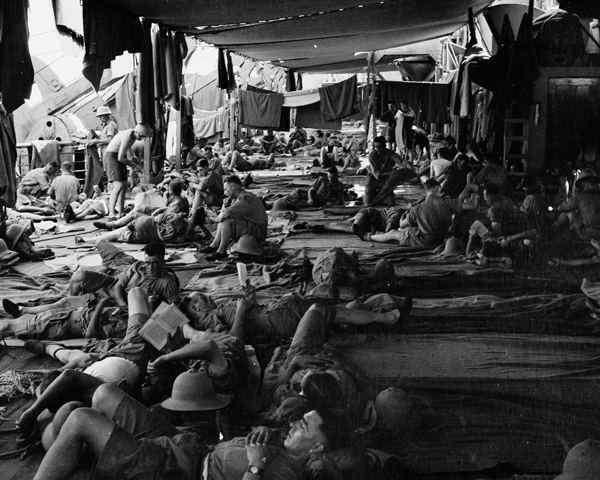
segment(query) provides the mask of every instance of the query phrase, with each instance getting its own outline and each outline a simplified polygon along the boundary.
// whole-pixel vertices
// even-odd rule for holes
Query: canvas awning
[[[301,1],[243,0],[169,0],[105,0],[110,3],[175,29],[195,35],[202,40],[257,60],[272,61],[284,67],[306,72],[319,72],[350,71],[356,64],[356,72],[365,66],[366,53],[357,58],[356,53],[396,47],[448,35],[467,22],[469,7],[476,15],[493,0],[387,0],[361,3],[355,0],[305,0]]]

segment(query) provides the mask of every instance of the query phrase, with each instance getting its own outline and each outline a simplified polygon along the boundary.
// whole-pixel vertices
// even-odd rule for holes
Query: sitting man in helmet
[[[132,153],[131,148],[137,140],[142,140],[151,136],[151,130],[148,124],[137,124],[135,128],[121,131],[114,136],[104,151],[104,164],[107,171],[108,181],[113,183],[113,189],[110,196],[109,203],[109,220],[117,218],[116,208],[118,203],[119,216],[124,216],[124,206],[128,175],[127,170],[128,166],[135,170],[142,171],[142,166],[138,163],[138,159]]]

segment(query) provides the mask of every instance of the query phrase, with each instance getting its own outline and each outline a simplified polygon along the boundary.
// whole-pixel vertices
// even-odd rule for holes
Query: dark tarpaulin
[[[134,128],[136,124],[134,109],[134,90],[135,78],[131,72],[115,93],[115,104],[118,115],[117,116],[119,129],[123,129]]]
[[[85,54],[82,73],[90,82],[97,92],[99,88],[104,69],[109,68],[112,60],[126,50],[132,53],[144,52],[151,44],[146,44],[145,37],[138,15],[99,0],[82,0],[84,25]]]
[[[344,81],[324,87],[319,88],[320,101],[322,116],[325,121],[330,121],[344,118],[352,115],[358,111],[356,107],[357,89],[357,76],[355,75]]]
[[[7,113],[11,113],[24,103],[24,99],[30,97],[34,80],[34,70],[29,51],[28,40],[29,35],[28,26],[28,0],[14,0],[0,3],[0,91],[2,95],[2,102]]]
[[[424,97],[425,84],[421,82],[401,82],[381,81],[376,84],[377,108],[376,116],[379,117],[386,111],[389,101],[394,101],[398,106],[402,100],[408,100],[410,106],[415,112],[415,122],[416,126],[422,122],[422,108]]]
[[[449,118],[448,111],[450,100],[451,88],[451,84],[437,84],[433,83],[427,85],[426,89],[427,93],[427,100],[423,106],[423,117],[422,122],[435,123],[449,123]]]
[[[533,33],[529,16],[526,12],[523,16],[515,43],[510,74],[512,95],[515,100],[523,104],[530,104],[533,99],[533,82],[540,76],[533,39]]]
[[[394,438],[385,446],[386,451],[395,454],[412,469],[420,473],[478,471],[506,462],[523,472],[560,472],[566,452],[563,443],[572,445],[597,435],[600,427],[597,411],[597,387],[600,376],[598,368],[599,338],[527,334],[470,334],[431,335],[371,335],[333,336],[328,343],[340,351],[381,389],[394,385],[408,392],[422,421],[421,427],[402,438]]]
[[[152,48],[138,54],[137,84],[136,97],[136,119],[137,123],[147,123],[153,126],[155,122],[154,87],[153,61],[152,58]],[[143,29],[144,37],[150,40],[150,34],[151,22],[147,21],[143,21]]]
[[[419,82],[399,82],[383,81],[377,83],[377,115],[380,116],[387,110],[388,102],[391,100],[395,101],[397,105],[404,99],[408,100],[411,107],[415,112],[416,116],[415,121],[416,126],[423,122],[432,123],[448,123],[448,110],[451,92],[451,84],[441,83]]]
[[[499,105],[504,105],[509,99],[507,94],[509,87],[509,79],[510,71],[514,49],[514,36],[508,15],[504,15],[498,49],[495,55],[487,59],[481,59],[469,66],[470,70],[470,80],[487,89],[493,92]],[[457,106],[460,107],[460,102],[456,101],[454,113],[457,114]]]
[[[296,112],[295,125],[301,127],[331,130],[340,130],[342,123],[341,119],[330,121],[326,121],[323,117],[321,109],[320,102],[296,108]]]
[[[0,193],[3,204],[14,209],[16,200],[16,177],[15,168],[17,159],[16,142],[16,138],[12,116],[9,116],[0,102],[0,152],[1,156],[0,161]]]

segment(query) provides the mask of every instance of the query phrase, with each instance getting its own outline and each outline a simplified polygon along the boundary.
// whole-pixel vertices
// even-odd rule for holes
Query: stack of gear
[[[4,271],[19,262],[19,255],[17,252],[13,251],[8,248],[6,242],[0,238],[0,271]]]

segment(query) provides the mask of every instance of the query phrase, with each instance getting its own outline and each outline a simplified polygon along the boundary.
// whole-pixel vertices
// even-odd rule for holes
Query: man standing
[[[396,126],[395,137],[397,144],[397,152],[406,159],[412,161],[414,144],[414,134],[412,129],[415,119],[415,112],[410,108],[408,100],[403,100],[400,104],[400,109],[396,114]]]
[[[133,129],[129,129],[119,132],[109,143],[104,154],[104,160],[107,170],[108,181],[113,183],[113,189],[110,196],[109,203],[109,221],[118,218],[115,209],[118,203],[120,217],[124,215],[124,209],[125,195],[127,187],[127,166],[139,171],[143,168],[137,163],[137,159],[131,151],[131,148],[137,140],[142,140],[151,136],[151,128],[146,124],[139,124]],[[133,162],[127,158],[128,152],[132,156]]]
[[[241,180],[236,175],[230,175],[225,182],[225,193],[228,198],[226,205],[217,218],[218,226],[213,242],[209,247],[205,248],[202,252],[212,254],[206,257],[207,261],[221,260],[228,256],[226,252],[228,246],[231,241],[236,241],[244,235],[253,236],[259,243],[267,238],[267,230],[268,218],[264,204],[258,197],[242,188]]]
[[[108,106],[103,105],[103,106],[98,107],[96,114],[101,123],[101,130],[97,137],[88,141],[87,145],[97,147],[99,158],[103,158],[104,151],[111,141],[119,131],[116,122],[111,117],[111,112]]]
[[[77,200],[80,185],[78,179],[72,174],[72,163],[67,161],[66,161],[61,164],[61,175],[57,177],[53,180],[48,193],[50,198],[56,201],[56,210],[60,212],[64,210],[65,206]]]
[[[388,110],[382,114],[379,120],[387,123],[387,124],[382,133],[385,138],[387,142],[387,146],[390,150],[394,151],[396,143],[395,135],[396,123],[396,115],[398,110],[394,101],[388,101]]]

